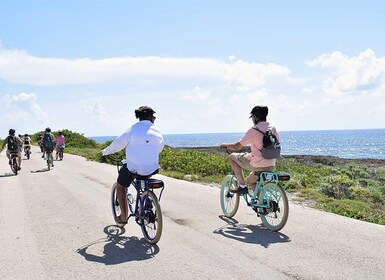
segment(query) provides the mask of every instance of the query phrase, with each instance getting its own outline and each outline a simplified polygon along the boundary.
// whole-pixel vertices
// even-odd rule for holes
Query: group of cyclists
[[[31,148],[31,137],[27,134],[22,135],[20,134],[16,135],[15,129],[11,128],[9,131],[9,135],[5,138],[3,143],[3,147],[7,146],[6,154],[10,165],[11,163],[11,154],[17,154],[18,160],[18,170],[21,170],[21,154],[23,150],[25,154],[29,160],[29,155]],[[53,150],[56,150],[56,160],[63,160],[63,151],[65,147],[65,138],[61,130],[56,137],[52,134],[51,130],[48,126],[45,130],[44,134],[39,134],[38,138],[37,140],[43,154],[41,158],[44,158],[47,152],[53,152]]]
[[[116,217],[117,224],[123,224],[127,223],[126,189],[129,187],[134,177],[138,175],[147,176],[157,173],[159,169],[159,155],[164,146],[163,136],[159,129],[154,124],[156,118],[154,115],[155,111],[150,106],[141,106],[135,112],[135,117],[140,120],[118,137],[106,148],[99,153],[104,156],[115,153],[125,148],[126,152],[126,158],[123,162],[123,166],[120,170],[117,180],[117,198],[122,210],[120,216]],[[250,145],[252,152],[244,153],[232,153],[229,157],[230,163],[239,183],[238,188],[231,191],[235,193],[244,194],[248,191],[242,171],[244,169],[251,171],[246,180],[250,186],[256,183],[261,172],[266,171],[271,171],[275,168],[276,159],[265,159],[260,152],[263,147],[263,133],[272,128],[279,141],[279,133],[267,120],[268,110],[268,106],[258,105],[253,107],[250,113],[250,118],[252,121],[252,126],[237,143],[222,143],[220,147],[235,151],[239,150],[245,146]]]

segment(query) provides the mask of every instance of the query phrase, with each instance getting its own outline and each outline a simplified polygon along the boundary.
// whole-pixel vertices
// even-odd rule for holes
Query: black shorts
[[[126,164],[122,164],[124,165],[120,168],[119,173],[117,180],[118,184],[119,184],[124,187],[129,187],[132,182],[137,175],[138,174],[133,173],[129,171]]]
[[[128,169],[126,164],[122,164],[124,165],[120,168],[119,173],[117,180],[118,184],[119,184],[124,187],[127,188],[129,187],[134,179],[134,178],[138,176],[138,174],[134,173],[133,173],[129,170]],[[158,169],[153,172],[154,173],[149,174],[149,176],[153,175],[159,172],[159,170]]]

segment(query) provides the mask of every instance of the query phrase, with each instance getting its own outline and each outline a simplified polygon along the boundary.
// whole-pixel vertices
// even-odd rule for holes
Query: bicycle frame
[[[161,189],[159,197],[159,202],[161,199],[161,197],[164,189],[164,185],[160,183],[157,185],[158,180],[149,178],[145,179],[139,179],[135,178],[131,184],[135,189],[136,191],[135,207],[132,210],[130,202],[129,205],[128,203],[131,213],[128,218],[128,219],[133,216],[137,218],[141,218],[140,217],[139,209],[143,209],[146,205],[144,205],[143,201],[147,201],[148,196],[149,194],[148,190],[149,191],[153,192],[154,188],[158,188]],[[141,198],[142,194],[146,191],[147,191],[146,195],[143,200]],[[138,222],[138,219],[135,220]]]
[[[288,173],[280,172],[275,172],[265,171],[260,174],[259,179],[256,183],[254,192],[252,194],[248,193],[243,195],[243,197],[246,202],[248,206],[252,206],[254,208],[270,208],[270,201],[259,201],[258,197],[261,191],[265,192],[263,186],[267,184],[267,183],[271,183],[275,190],[280,182],[285,182],[282,187],[285,191],[289,183],[290,176]],[[276,197],[275,197],[278,203],[282,197]],[[232,179],[236,179],[235,174]],[[265,197],[265,195],[262,196]]]

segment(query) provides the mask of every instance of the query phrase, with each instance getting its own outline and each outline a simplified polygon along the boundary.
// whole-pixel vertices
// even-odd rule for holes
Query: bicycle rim
[[[141,215],[141,226],[143,234],[146,240],[150,244],[155,244],[159,241],[161,237],[163,224],[162,221],[162,214],[160,205],[158,200],[155,194],[151,191],[145,191],[141,196],[141,207],[140,211]]]
[[[19,174],[18,173],[18,168],[17,159],[14,158],[12,164],[12,169],[15,175]]]
[[[279,186],[273,183],[266,183],[263,187],[260,193],[259,198],[259,202],[268,205],[268,208],[260,208],[262,213],[261,215],[261,219],[263,223],[269,230],[274,231],[278,231],[282,229],[285,225],[287,221],[289,212],[289,206],[287,197],[286,193],[281,186]]]
[[[235,189],[236,187],[235,182],[235,176],[229,175],[227,175],[224,180],[221,187],[220,196],[221,207],[223,212],[225,216],[230,218],[234,216],[236,213],[238,209],[239,205],[239,201],[240,199],[238,194],[230,192],[231,189]]]
[[[121,211],[119,203],[117,197],[117,183],[114,183],[111,190],[111,200],[112,212],[114,220],[115,222],[115,218],[121,215]],[[116,225],[120,227],[124,227],[126,225],[124,224],[116,223]]]

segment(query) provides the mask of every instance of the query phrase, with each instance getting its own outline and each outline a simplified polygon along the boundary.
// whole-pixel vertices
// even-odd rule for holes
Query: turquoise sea
[[[345,158],[362,158],[385,159],[385,129],[366,129],[364,130],[333,130],[311,131],[285,131],[281,132],[282,152],[283,155],[316,155],[335,156]],[[204,147],[217,146],[221,143],[228,142],[237,142],[244,133],[206,133],[202,134],[164,134],[165,144],[172,147]],[[106,141],[115,139],[116,136],[100,136],[98,137],[88,137],[102,144]]]

